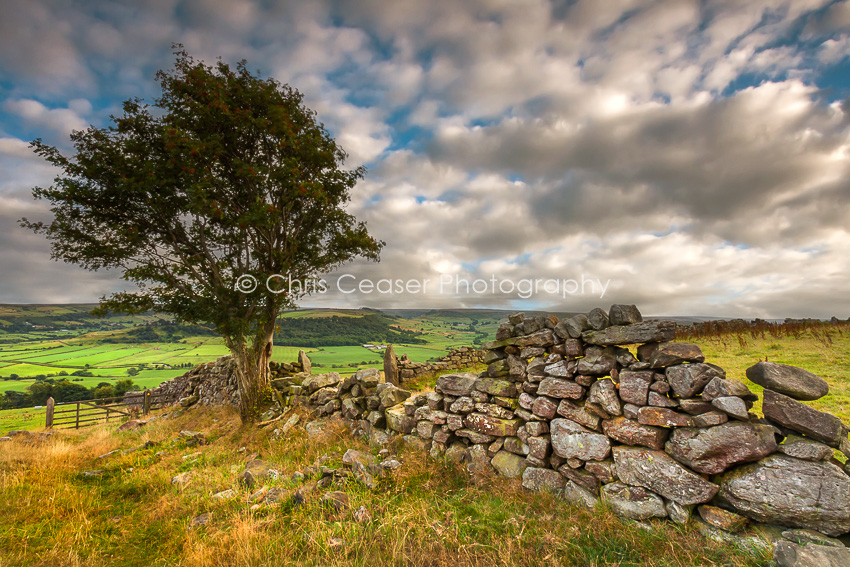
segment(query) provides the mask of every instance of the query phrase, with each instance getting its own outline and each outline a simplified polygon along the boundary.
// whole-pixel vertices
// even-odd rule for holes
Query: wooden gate
[[[146,416],[152,409],[165,406],[168,402],[167,397],[160,393],[153,393],[149,390],[145,390],[135,395],[131,392],[123,396],[70,402],[55,403],[52,397],[47,400],[45,423],[45,428],[78,428],[132,416],[135,412]]]

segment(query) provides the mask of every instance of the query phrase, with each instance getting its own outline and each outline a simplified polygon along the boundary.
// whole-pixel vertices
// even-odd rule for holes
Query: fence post
[[[79,429],[80,409],[80,404],[78,401],[76,404],[76,412],[75,429]]]
[[[143,415],[148,415],[150,411],[151,407],[151,393],[149,389],[146,389],[144,392]]]
[[[53,424],[54,412],[54,407],[55,403],[53,398],[49,397],[46,403],[46,409],[45,428],[48,429],[52,428]]]

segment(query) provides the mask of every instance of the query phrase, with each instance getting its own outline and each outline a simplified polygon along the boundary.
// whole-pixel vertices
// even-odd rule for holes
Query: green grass
[[[45,423],[45,409],[24,408],[0,411],[0,435],[5,435],[8,431],[17,430],[31,430],[43,428]]]
[[[309,439],[300,425],[285,440],[271,441],[264,430],[240,426],[232,410],[195,409],[175,419],[156,421],[139,431],[116,434],[114,424],[57,433],[50,441],[36,444],[8,443],[0,453],[0,562],[7,566],[78,565],[199,565],[301,565],[570,566],[603,565],[677,567],[696,565],[759,566],[768,564],[767,552],[747,552],[728,544],[705,540],[695,529],[654,521],[651,530],[617,519],[607,509],[581,510],[549,495],[524,491],[517,480],[493,478],[474,484],[461,466],[391,446],[392,453],[403,463],[401,469],[380,479],[376,490],[368,490],[355,481],[341,477],[297,507],[287,496],[282,504],[251,506],[249,492],[234,483],[248,453],[256,452],[282,472],[280,479],[265,484],[282,488],[288,496],[302,485],[290,476],[323,458],[326,466],[342,469],[341,456],[349,447],[373,453],[377,450],[350,436],[343,424],[331,424],[325,437]],[[187,447],[176,435],[182,429],[205,431],[211,442],[203,447]],[[329,490],[343,491],[349,500],[348,508],[338,512],[321,502],[321,495]],[[108,451],[141,446],[147,440],[158,446],[97,460]],[[170,484],[172,476],[190,470],[195,478],[184,488]],[[228,501],[214,501],[210,495],[228,488],[236,489],[239,497]],[[190,519],[202,513],[212,514],[208,525],[189,530]],[[373,519],[359,524],[352,515],[362,505]],[[102,477],[85,478],[81,471],[103,469]],[[194,461],[182,458],[197,451],[203,455]],[[338,548],[330,545],[335,538],[342,540]]]

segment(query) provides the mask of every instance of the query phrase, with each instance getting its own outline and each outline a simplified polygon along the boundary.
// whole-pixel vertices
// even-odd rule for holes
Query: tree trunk
[[[232,349],[232,353],[237,362],[237,383],[240,396],[239,409],[241,419],[243,423],[252,423],[259,420],[263,404],[269,401],[271,384],[270,379],[269,363],[271,359],[273,345],[272,340],[273,336],[270,332],[265,340],[249,348],[245,345]]]

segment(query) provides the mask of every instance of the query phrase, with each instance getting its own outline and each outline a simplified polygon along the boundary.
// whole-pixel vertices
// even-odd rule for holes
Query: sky
[[[49,220],[48,204],[31,199],[32,187],[49,185],[57,172],[31,152],[28,143],[38,137],[68,153],[71,131],[108,125],[126,98],[158,96],[155,71],[173,66],[172,42],[182,43],[193,57],[209,62],[246,60],[250,68],[296,87],[349,156],[346,167],[366,166],[368,175],[353,189],[349,210],[386,244],[379,264],[359,260],[327,276],[327,292],[307,296],[300,305],[325,307],[542,309],[576,311],[634,302],[644,314],[732,317],[850,317],[850,1],[808,0],[687,1],[391,0],[290,2],[273,0],[7,0],[0,4],[0,303],[92,302],[129,286],[116,272],[91,272],[51,259],[49,242],[17,225],[20,217]],[[399,294],[380,279],[420,282]]]

